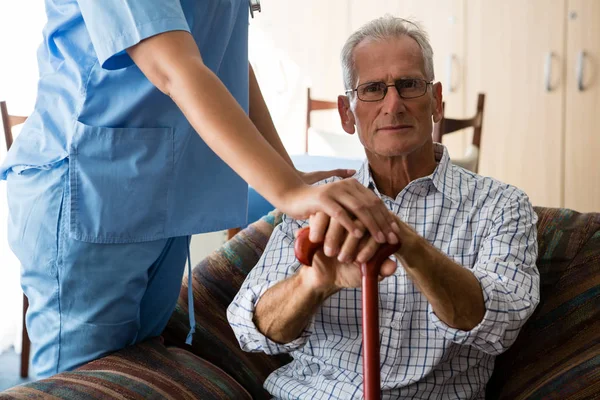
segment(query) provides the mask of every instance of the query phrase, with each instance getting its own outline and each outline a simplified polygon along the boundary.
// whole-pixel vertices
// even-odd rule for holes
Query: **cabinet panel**
[[[567,58],[566,79],[567,83],[565,137],[565,206],[582,212],[600,212],[600,19],[600,0],[568,0],[567,37]]]
[[[562,202],[563,157],[564,87],[564,70],[565,0],[494,0],[478,1],[468,0],[467,5],[467,25],[466,32],[468,89],[466,104],[475,104],[477,92],[486,93],[486,104],[482,135],[480,173],[519,187],[527,193],[534,205],[560,207]]]
[[[350,11],[349,15],[350,29],[353,32],[358,29],[364,24],[374,19],[382,16],[388,13],[397,17],[399,10],[399,1],[395,0],[371,0],[367,1],[363,0],[348,0],[349,9]]]

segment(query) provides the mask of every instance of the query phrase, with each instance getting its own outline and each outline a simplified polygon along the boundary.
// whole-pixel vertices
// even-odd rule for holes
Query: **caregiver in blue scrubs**
[[[344,170],[306,175],[295,170],[275,130],[248,61],[249,0],[46,0],[47,22],[38,55],[40,75],[36,106],[0,170],[0,177],[7,180],[9,207],[9,242],[22,264],[22,285],[30,303],[27,324],[34,348],[33,365],[39,377],[48,377],[152,336],[160,335],[175,306],[192,235],[245,224],[248,182],[271,203],[297,219],[324,212],[357,236],[358,220],[381,242],[396,240],[386,219],[387,211],[371,192],[352,179],[315,187],[307,185],[332,174],[350,174]],[[315,235],[325,236],[326,226],[318,225]]]

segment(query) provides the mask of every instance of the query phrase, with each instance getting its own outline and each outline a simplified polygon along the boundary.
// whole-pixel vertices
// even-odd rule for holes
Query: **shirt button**
[[[399,329],[400,327],[400,321],[394,321],[391,323],[391,327],[394,329]]]

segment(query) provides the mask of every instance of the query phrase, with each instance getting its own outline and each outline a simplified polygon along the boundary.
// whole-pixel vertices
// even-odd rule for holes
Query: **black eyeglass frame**
[[[425,95],[429,86],[435,83],[432,81],[427,81],[424,79],[414,78],[397,79],[393,84],[385,84],[385,82],[367,82],[357,86],[355,89],[349,89],[345,91],[345,94],[356,92],[358,99],[365,102],[377,102],[382,100],[386,97],[389,87],[395,87],[399,95],[403,99],[412,99],[421,97]],[[358,90],[363,86],[375,84],[375,83],[384,84],[385,86],[383,93],[383,95],[380,99],[372,100],[365,100],[360,97]],[[402,95],[399,86],[402,82],[406,82],[407,81],[417,81],[424,82],[425,84],[423,92],[419,95],[407,97]]]

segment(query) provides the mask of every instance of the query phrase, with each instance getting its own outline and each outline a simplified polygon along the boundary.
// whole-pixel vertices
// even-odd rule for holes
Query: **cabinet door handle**
[[[456,88],[453,84],[453,70],[454,62],[456,58],[454,54],[449,54],[447,60],[446,70],[447,74],[448,90],[451,93],[455,92]]]
[[[583,80],[584,78],[584,64],[586,55],[585,51],[580,51],[578,55],[576,69],[576,76],[578,88],[579,91],[584,91],[585,89]]]
[[[546,57],[544,72],[544,77],[545,90],[550,93],[553,89],[551,84],[552,74],[552,63],[554,55],[554,53],[553,52],[549,52]]]

